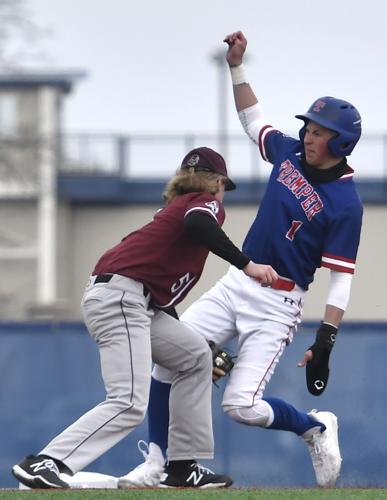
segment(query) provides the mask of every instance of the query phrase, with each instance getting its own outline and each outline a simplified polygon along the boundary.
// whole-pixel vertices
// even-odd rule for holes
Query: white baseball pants
[[[301,319],[303,299],[306,292],[296,285],[292,291],[284,291],[262,286],[239,270],[232,266],[224,277],[219,280],[216,285],[190,306],[181,316],[180,320],[207,339],[222,345],[233,338],[237,337],[238,347],[238,358],[227,382],[222,404],[226,412],[230,408],[253,407],[262,397],[266,386],[273,374],[285,347],[292,341],[294,332]],[[167,372],[163,367],[155,367],[153,375],[156,379],[165,382],[171,381],[172,373]]]

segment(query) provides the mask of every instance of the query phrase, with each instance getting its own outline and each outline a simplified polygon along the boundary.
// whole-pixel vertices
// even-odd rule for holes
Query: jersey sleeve
[[[356,257],[360,240],[360,236],[362,221],[362,206],[358,207],[348,206],[342,215],[336,218],[332,223],[326,238],[321,261],[321,265],[335,271],[344,272],[353,274],[355,270]]]
[[[283,157],[289,152],[293,152],[300,148],[300,141],[284,134],[270,125],[266,125],[260,130],[258,138],[258,143],[261,155],[264,160],[273,164],[277,161],[282,161]]]
[[[210,217],[212,217],[221,227],[225,219],[224,207],[222,203],[218,201],[215,197],[208,193],[201,193],[196,197],[191,200],[187,205],[184,217],[191,213],[197,211]]]
[[[259,102],[242,110],[238,114],[241,123],[247,135],[254,143],[258,145],[262,158],[267,161],[273,164],[278,160],[282,159],[285,154],[298,148],[299,150],[301,142],[284,134],[269,124],[267,120],[264,116]]]
[[[250,258],[241,252],[228,237],[217,222],[212,217],[208,217],[203,212],[197,211],[193,211],[185,217],[184,226],[185,232],[191,237],[203,245],[213,253],[240,269],[242,269],[250,262]]]

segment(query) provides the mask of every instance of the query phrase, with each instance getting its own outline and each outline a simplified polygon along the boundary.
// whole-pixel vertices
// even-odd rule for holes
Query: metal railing
[[[97,133],[87,133],[67,134],[63,136],[60,169],[61,173],[89,175],[96,174],[115,175],[128,178],[168,178],[176,169],[188,150],[203,145],[217,149],[226,158],[230,176],[247,179],[258,179],[267,177],[269,170],[258,154],[257,147],[242,134],[229,134],[225,136],[208,133],[187,133],[177,134],[155,133],[143,134],[135,133],[128,135]],[[349,160],[349,164],[355,169],[357,177],[387,180],[387,134],[364,134]]]
[[[21,137],[10,139],[0,138],[0,199],[19,197],[34,197],[40,192],[42,185],[40,167],[43,151],[51,151],[53,162],[62,176],[103,176],[116,177],[126,180],[163,181],[171,177],[179,166],[183,157],[192,148],[206,145],[222,153],[226,160],[230,177],[246,182],[266,180],[270,172],[270,166],[261,159],[257,147],[243,134],[231,134],[220,136],[219,134],[186,132],[178,134],[154,133],[143,134],[135,133],[126,135],[101,133],[70,133],[44,141],[38,138],[32,139]],[[387,134],[364,134],[354,152],[349,158],[349,164],[355,169],[357,181],[364,181],[369,184],[368,190],[384,191],[377,198],[385,203],[387,199]]]

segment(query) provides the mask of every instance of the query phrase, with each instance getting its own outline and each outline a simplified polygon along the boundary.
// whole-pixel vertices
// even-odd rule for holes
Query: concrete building
[[[61,155],[62,111],[65,98],[72,90],[75,82],[86,75],[82,72],[27,72],[0,74],[0,206],[1,210],[0,227],[0,263],[3,279],[0,285],[0,315],[6,318],[21,318],[32,317],[36,314],[51,314],[58,309],[59,304],[58,300],[57,195],[57,173]]]
[[[77,320],[81,319],[80,300],[88,276],[102,252],[116,243],[126,234],[148,222],[162,203],[161,195],[167,176],[149,178],[149,172],[157,172],[157,163],[169,164],[171,175],[186,150],[204,143],[213,146],[214,137],[193,136],[165,137],[161,134],[150,136],[71,135],[62,133],[62,110],[76,83],[85,76],[83,72],[61,72],[57,73],[24,73],[0,75],[0,319],[22,321],[43,318],[61,320]],[[384,261],[387,250],[387,176],[379,175],[370,179],[358,178],[359,192],[365,204],[364,227],[350,304],[346,316],[348,320],[387,320],[387,301],[383,285],[387,282],[387,272]],[[264,176],[249,176],[237,179],[239,188],[226,196],[227,219],[224,228],[234,241],[240,245],[255,214],[265,186]],[[330,272],[322,269],[318,274],[305,303],[304,319],[320,319],[323,313]],[[201,281],[179,307],[179,311],[209,288],[227,269],[226,263],[211,254]],[[256,151],[252,156],[245,138],[229,136],[229,153],[257,158]],[[140,143],[143,149],[141,156],[135,148]],[[381,165],[386,165],[386,158],[381,158]],[[167,156],[167,145],[173,153]],[[150,160],[150,153],[157,157]]]

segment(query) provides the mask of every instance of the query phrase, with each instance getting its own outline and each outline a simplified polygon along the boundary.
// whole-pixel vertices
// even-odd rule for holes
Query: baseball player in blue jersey
[[[86,325],[99,350],[102,375],[106,391],[106,399],[81,417],[45,446],[36,456],[30,455],[12,468],[14,476],[26,486],[33,488],[66,488],[70,485],[60,477],[60,472],[71,475],[81,470],[121,440],[143,421],[146,412],[151,381],[152,360],[174,373],[170,399],[171,407],[171,431],[169,435],[169,454],[168,475],[161,486],[168,487],[227,487],[233,483],[230,477],[213,472],[197,463],[197,459],[213,458],[213,442],[211,408],[211,387],[212,355],[206,340],[167,313],[169,309],[180,302],[198,281],[210,250],[242,270],[258,282],[269,285],[279,277],[270,265],[255,264],[231,242],[221,228],[225,218],[224,208],[222,202],[225,190],[235,189],[235,185],[228,177],[224,158],[210,148],[200,147],[189,152],[185,157],[179,170],[167,185],[164,195],[166,206],[157,213],[152,221],[128,235],[101,256],[93,271],[83,297],[82,308]]]
[[[206,338],[222,345],[236,336],[238,341],[238,356],[225,388],[222,406],[229,417],[245,425],[289,431],[301,437],[309,448],[318,486],[334,487],[341,470],[337,417],[329,411],[302,412],[279,398],[263,397],[266,386],[271,378],[285,348],[291,341],[301,318],[304,296],[313,280],[316,269],[322,266],[330,270],[331,281],[323,319],[314,343],[307,351],[298,366],[306,368],[307,385],[310,392],[316,395],[323,393],[327,383],[329,357],[348,301],[360,236],[363,209],[353,182],[353,172],[345,158],[350,155],[361,135],[361,118],[355,107],[346,101],[331,97],[323,97],[316,100],[305,114],[296,115],[303,123],[298,138],[287,137],[268,123],[248,82],[242,61],[248,43],[240,31],[226,37],[224,41],[228,44],[227,60],[230,66],[236,108],[245,133],[258,146],[263,159],[272,164],[272,171],[260,207],[243,244],[243,251],[254,261],[271,265],[281,277],[266,288],[251,280],[233,265],[215,286],[187,309],[180,320]],[[154,366],[149,409],[149,449],[142,449],[146,461],[119,480],[119,487],[154,486],[163,476],[164,458],[168,444],[168,384],[174,375],[160,366]]]

